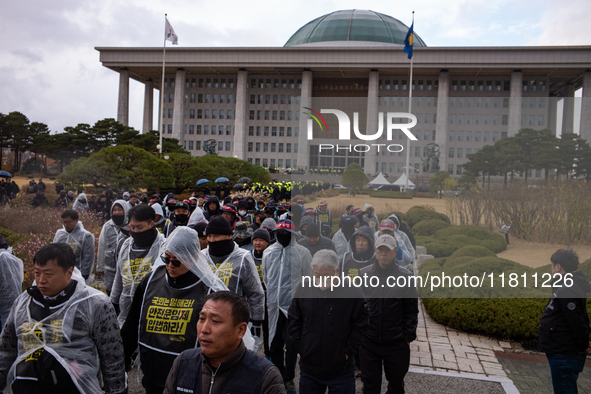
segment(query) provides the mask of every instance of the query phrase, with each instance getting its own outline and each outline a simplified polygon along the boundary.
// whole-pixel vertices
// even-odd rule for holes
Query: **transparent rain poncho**
[[[13,304],[16,299],[22,292],[22,285],[24,278],[24,269],[23,262],[13,254],[12,248],[0,249],[0,333],[4,327]]]
[[[87,198],[85,193],[80,193],[80,194],[77,198],[72,207],[72,209],[77,210],[81,210],[85,211],[89,209],[89,206]],[[86,202],[81,202],[84,201]]]
[[[196,208],[190,217],[187,225],[190,226],[201,222],[208,223],[208,220],[204,217],[204,213],[202,209],[198,208]]]
[[[236,243],[233,243],[234,248],[223,261],[218,264],[214,263],[209,254],[209,247],[202,252],[215,275],[223,281],[224,285],[228,287],[233,291],[247,298],[250,309],[251,320],[260,321],[264,320],[264,307],[265,301],[264,292],[252,254],[248,251],[239,247]]]
[[[394,232],[399,244],[400,243],[403,243],[407,250],[411,260],[411,264],[414,264],[415,258],[415,250],[408,236],[404,232],[400,230],[400,222],[396,215],[392,215],[387,218],[394,222],[396,226],[396,230]]]
[[[264,253],[262,262],[263,276],[267,289],[267,300],[269,332],[268,342],[271,343],[275,335],[280,312],[287,317],[289,308],[296,290],[301,285],[302,275],[312,276],[311,262],[312,258],[310,253],[305,247],[298,245],[293,237],[291,242],[285,249],[278,241],[267,248]]]
[[[63,228],[58,230],[54,238],[53,243],[66,243],[71,247],[75,254],[77,267],[81,272],[82,275],[88,277],[90,274],[94,265],[95,259],[95,238],[93,234],[84,229],[83,223],[79,221],[75,228],[69,233]]]
[[[334,245],[338,256],[339,261],[341,261],[343,257],[347,252],[351,252],[351,248],[350,243],[346,238],[341,228],[335,234],[332,239]]]
[[[119,301],[120,312],[118,318],[120,327],[123,327],[131,306],[136,289],[144,278],[151,273],[154,268],[164,264],[160,258],[161,248],[164,242],[164,237],[159,233],[146,255],[141,258],[131,259],[131,250],[133,242],[132,236],[124,242],[119,253],[117,269],[121,276],[122,286]]]
[[[398,251],[396,258],[396,261],[402,266],[409,269],[412,273],[413,271],[412,267],[414,260],[414,250],[411,244],[411,248],[410,252],[407,248],[407,244],[404,239],[408,240],[408,244],[410,244],[410,241],[406,235],[406,234],[399,230],[394,230],[394,236],[396,239]],[[374,233],[374,242],[380,236],[380,232],[378,231]]]
[[[171,253],[206,285],[213,291],[228,291],[229,289],[224,283],[212,270],[204,254],[201,253],[198,233],[194,230],[185,226],[176,229],[164,243],[161,249],[161,255],[168,251]],[[247,348],[251,350],[256,351],[260,342],[259,338],[253,338],[249,330],[247,330],[243,340]]]
[[[96,272],[104,272],[104,284],[106,289],[110,291],[113,285],[114,278],[116,273],[117,253],[117,247],[122,236],[121,232],[121,228],[126,225],[128,221],[127,214],[130,208],[128,203],[124,200],[116,200],[111,207],[111,217],[114,205],[118,205],[123,208],[125,217],[122,226],[117,226],[111,219],[104,224],[101,230],[98,247]]]
[[[31,296],[25,292],[16,301],[9,319],[13,319],[18,341],[18,355],[7,375],[6,387],[4,393],[12,393],[11,386],[17,377],[16,366],[23,361],[38,354],[42,350],[52,355],[67,371],[76,387],[82,393],[87,394],[103,392],[98,378],[98,374],[101,368],[97,347],[91,336],[91,331],[100,325],[99,319],[105,319],[104,312],[108,308],[114,314],[109,300],[105,294],[87,285],[78,269],[74,269],[72,279],[78,282],[74,293],[64,306],[41,321],[37,321],[31,318],[29,307]],[[124,378],[114,384],[120,383],[123,387],[107,387],[108,392],[124,391]],[[101,339],[101,346],[112,338],[106,336]]]

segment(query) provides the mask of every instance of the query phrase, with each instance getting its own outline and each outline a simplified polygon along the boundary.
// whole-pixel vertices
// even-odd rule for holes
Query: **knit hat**
[[[233,235],[232,227],[229,221],[224,217],[220,215],[214,215],[211,219],[206,228],[205,234],[209,235],[210,234]]]
[[[306,235],[307,238],[313,238],[320,237],[320,231],[318,227],[315,223],[314,223],[307,225],[305,236]]]
[[[257,238],[265,240],[268,243],[270,243],[270,236],[268,231],[264,229],[260,228],[255,231],[252,236],[252,240],[257,239]]]
[[[187,227],[189,227],[193,229],[198,232],[198,237],[201,238],[206,236],[205,232],[207,227],[207,223],[203,222],[199,222],[199,223],[192,224]]]
[[[262,222],[261,227],[262,228],[273,230],[277,229],[276,228],[276,224],[275,220],[271,218],[267,218]]]
[[[356,216],[348,215],[343,215],[340,220],[340,227],[342,227],[344,225],[354,225],[359,222],[358,218]]]
[[[253,234],[253,229],[248,227],[248,225],[244,222],[237,222],[234,229],[233,239],[239,238],[241,239],[245,239],[250,238]]]

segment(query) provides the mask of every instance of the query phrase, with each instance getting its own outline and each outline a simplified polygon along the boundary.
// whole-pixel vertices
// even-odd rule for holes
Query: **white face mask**
[[[239,210],[238,212],[240,216],[242,216],[246,215],[247,211],[245,210]]]

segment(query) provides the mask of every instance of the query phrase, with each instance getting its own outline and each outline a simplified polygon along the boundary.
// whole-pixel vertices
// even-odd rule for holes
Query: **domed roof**
[[[300,28],[286,43],[283,47],[316,43],[341,42],[339,45],[347,45],[342,41],[351,42],[382,43],[388,44],[403,45],[409,27],[391,16],[368,10],[342,10],[330,13],[315,19]],[[427,46],[415,32],[414,37],[414,46]]]

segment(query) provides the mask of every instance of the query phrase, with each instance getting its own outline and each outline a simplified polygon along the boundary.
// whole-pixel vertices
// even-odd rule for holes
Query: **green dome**
[[[287,41],[283,47],[324,42],[367,42],[403,45],[409,27],[391,16],[368,10],[342,10],[330,13],[313,20],[302,27]],[[424,42],[415,32],[414,39],[414,46],[427,46]]]

